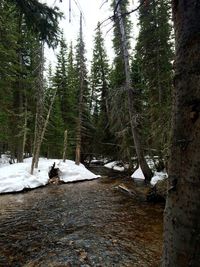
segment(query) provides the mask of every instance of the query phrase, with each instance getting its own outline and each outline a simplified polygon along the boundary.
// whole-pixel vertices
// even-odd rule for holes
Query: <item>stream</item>
[[[51,185],[22,193],[12,194],[0,195],[0,267],[18,267],[22,266],[29,267],[37,266],[46,267],[50,266],[65,267],[87,267],[91,266],[98,267],[121,267],[125,266],[130,267],[154,267],[159,266],[162,249],[162,226],[163,204],[152,204],[140,199],[122,192],[118,189],[118,185],[123,184],[130,185],[134,187],[141,186],[134,183],[126,178],[114,177],[114,175],[110,177],[89,181],[59,185]]]

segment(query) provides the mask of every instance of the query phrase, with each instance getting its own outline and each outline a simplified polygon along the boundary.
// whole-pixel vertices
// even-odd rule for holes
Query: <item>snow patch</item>
[[[85,168],[85,166],[81,164],[77,166],[74,161],[68,160],[67,159],[65,163],[60,160],[56,159],[52,159],[50,160],[42,158],[39,160],[39,164],[38,169],[35,169],[33,175],[30,174],[31,164],[31,158],[27,158],[29,159],[25,159],[23,163],[18,163],[7,166],[0,168],[0,193],[17,192],[21,191],[27,188],[36,188],[40,186],[43,186],[47,184],[49,179],[48,174],[49,171],[54,162],[57,163],[55,167],[60,169],[60,179],[67,183],[68,182],[95,179],[101,177],[94,174]]]
[[[155,172],[153,177],[152,178],[150,183],[154,186],[158,181],[166,179],[168,176],[166,172]]]
[[[115,170],[120,171],[124,171],[124,167],[123,166],[119,166],[119,164],[122,164],[118,161],[112,161],[114,162],[110,162],[104,165],[104,167]]]
[[[166,172],[155,172],[150,182],[153,186],[160,180],[166,179],[168,176]],[[130,176],[135,179],[140,179],[144,180],[145,178],[143,173],[141,169],[141,167],[140,167]]]
[[[137,179],[143,179],[144,181],[145,178],[141,168],[140,166],[139,168],[135,170],[133,174],[131,176],[132,178]]]

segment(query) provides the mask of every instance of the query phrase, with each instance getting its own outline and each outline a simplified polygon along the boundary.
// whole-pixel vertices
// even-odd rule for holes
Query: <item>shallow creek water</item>
[[[0,195],[0,266],[5,267],[9,266],[14,267],[24,266],[28,267],[37,266],[46,267],[50,266],[87,267],[91,266],[98,267],[121,267],[125,266],[130,267],[154,267],[159,266],[162,247],[162,223],[163,205],[157,204],[150,204],[137,198],[132,197],[118,190],[117,185],[124,183],[133,183],[122,178],[101,178],[96,180],[62,185],[50,185],[46,187],[23,193]]]

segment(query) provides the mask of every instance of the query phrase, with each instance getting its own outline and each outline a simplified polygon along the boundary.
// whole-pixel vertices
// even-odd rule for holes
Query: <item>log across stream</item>
[[[44,267],[51,266],[60,266],[86,267],[90,266],[99,267],[113,266],[120,267],[126,266],[133,267],[159,266],[162,247],[162,226],[163,204],[152,204],[124,193],[117,189],[119,185],[131,183],[126,178],[114,177],[102,178],[96,180],[70,184],[56,185],[50,185],[46,187],[23,193],[2,195],[0,197],[0,266],[4,267],[9,266],[13,267],[24,266],[40,266]]]

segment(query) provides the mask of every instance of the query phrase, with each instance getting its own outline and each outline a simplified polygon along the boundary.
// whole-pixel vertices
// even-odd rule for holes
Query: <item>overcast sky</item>
[[[86,55],[88,63],[89,64],[92,58],[92,54],[94,35],[95,29],[99,20],[101,22],[113,14],[110,8],[110,4],[111,0],[71,0],[71,22],[69,22],[69,0],[63,0],[60,4],[60,0],[42,0],[50,6],[57,5],[64,14],[65,19],[61,20],[60,25],[64,32],[65,38],[68,44],[72,41],[75,46],[79,30],[80,20],[80,9],[83,14],[83,33],[86,51]],[[102,26],[103,35],[108,54],[111,60],[113,56],[112,43],[112,23],[109,21]],[[52,61],[53,65],[55,64],[55,51],[47,50],[46,52],[46,56],[48,60]],[[134,26],[134,34],[132,35],[137,35],[137,21],[136,14],[132,14],[132,19]],[[130,0],[131,9],[137,6],[137,1]]]

